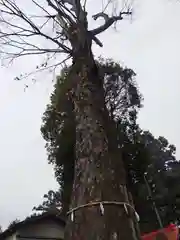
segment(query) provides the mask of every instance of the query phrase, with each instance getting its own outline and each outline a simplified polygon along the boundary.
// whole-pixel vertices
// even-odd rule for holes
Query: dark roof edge
[[[63,226],[65,226],[65,222],[64,218],[59,215],[61,214],[57,214],[46,212],[40,215],[29,217],[28,217],[24,220],[15,224],[13,227],[7,229],[3,232],[0,235],[0,240],[4,239],[4,238],[9,236],[13,234],[17,231],[22,227],[27,225],[28,224],[34,223],[44,219],[51,219],[55,221],[60,223]]]

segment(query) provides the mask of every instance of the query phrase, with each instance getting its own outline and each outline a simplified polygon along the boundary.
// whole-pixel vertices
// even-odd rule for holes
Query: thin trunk
[[[76,157],[74,181],[71,204],[71,209],[91,202],[104,201],[129,202],[128,193],[126,186],[126,176],[121,156],[119,152],[116,135],[116,129],[110,118],[105,104],[104,93],[102,83],[103,82],[100,76],[91,51],[91,42],[87,39],[85,30],[81,30],[81,37],[73,37],[71,41],[74,48],[74,59],[72,68],[69,76],[73,84],[70,93],[74,105],[74,109],[76,125]],[[135,214],[127,206],[128,214],[123,205],[118,206],[112,205],[104,205],[104,215],[102,215],[99,206],[87,207],[82,208],[74,212],[74,218],[73,222],[69,216],[65,233],[65,240],[112,240],[116,239],[129,240],[135,240],[139,239],[136,229],[135,218]]]

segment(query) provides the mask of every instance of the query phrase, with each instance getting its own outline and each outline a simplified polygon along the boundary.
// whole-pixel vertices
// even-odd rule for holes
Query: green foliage
[[[67,94],[68,90],[68,83],[67,79],[68,73],[68,69],[63,69],[60,76],[57,77],[57,81],[54,87],[54,91],[50,98],[50,103],[47,108],[43,116],[43,124],[41,130],[43,137],[46,141],[46,147],[48,154],[48,162],[53,164],[55,172],[55,176],[62,189],[61,194],[61,198],[64,209],[68,207],[70,200],[70,193],[72,188],[72,184],[74,173],[74,161],[75,157],[74,153],[75,135],[75,123],[73,111],[73,105]]]
[[[61,195],[60,191],[57,191],[49,190],[47,194],[44,194],[43,199],[44,197],[44,199],[43,203],[38,206],[33,208],[33,211],[36,211],[36,213],[38,212],[43,213],[49,211],[59,211],[61,207]]]
[[[61,186],[62,192],[62,202],[63,208],[67,212],[70,200],[70,196],[74,174],[74,167],[75,157],[74,152],[76,132],[75,134],[75,119],[73,109],[73,104],[67,94],[70,90],[68,79],[68,69],[64,69],[61,74],[57,79],[57,83],[55,84],[54,91],[51,96],[49,104],[43,116],[43,123],[41,129],[43,137],[46,141],[46,147],[48,154],[48,159],[49,163],[53,164],[55,171],[55,175],[57,180]],[[123,68],[117,63],[115,63],[111,60],[104,61],[103,59],[99,59],[98,64],[100,74],[104,82],[105,98],[110,114],[115,120],[120,112],[123,117],[123,122],[125,122],[127,118],[129,122],[133,122],[136,117],[137,110],[141,105],[141,97],[135,85],[134,78],[135,74],[131,69]]]
[[[136,122],[138,110],[141,108],[142,97],[139,92],[135,80],[135,73],[130,69],[121,67],[118,63],[108,60],[99,59],[97,63],[99,70],[99,74],[102,76],[104,88],[106,105],[112,118],[116,122],[118,142],[121,149],[124,163],[127,173],[127,180],[130,191],[131,190],[136,208],[141,220],[140,224],[142,232],[149,232],[159,227],[155,213],[152,206],[152,200],[155,201],[164,225],[179,219],[180,213],[177,209],[180,203],[178,196],[180,193],[179,181],[180,165],[175,156],[175,146],[168,143],[168,140],[163,137],[156,138],[148,131],[142,131]],[[60,200],[62,204],[62,209],[66,212],[69,206],[74,174],[75,153],[76,124],[73,110],[74,106],[67,94],[71,89],[68,80],[68,67],[61,72],[54,87],[54,91],[51,96],[50,102],[43,116],[43,123],[41,129],[42,134],[46,142],[49,163],[53,164],[56,178],[60,185]],[[152,191],[153,199],[148,196],[147,187],[144,180],[144,173],[147,173],[147,180]]]
[[[168,183],[170,179],[170,173],[174,170],[170,166],[169,159],[174,163],[179,164],[175,157],[175,147],[168,143],[167,139],[163,137],[155,138],[150,132],[146,131],[141,131],[140,133],[142,142],[145,147],[145,154],[146,155],[142,154],[142,161],[145,157],[148,164],[144,170],[141,177],[143,177],[144,173],[147,172],[146,178],[151,189],[153,199],[150,198],[147,187],[143,179],[135,184],[132,189],[134,199],[137,210],[141,217],[141,228],[143,232],[149,232],[156,229],[160,227],[155,214],[153,207],[152,201],[155,201],[157,207],[162,220],[164,226],[171,222],[173,222],[178,219],[177,214],[173,209],[172,205],[177,206],[173,198],[172,199],[173,193],[172,188],[169,188]],[[134,172],[139,172],[142,170],[137,167]],[[178,193],[180,189],[176,189],[175,192]],[[174,184],[175,183],[175,179],[173,179]],[[172,196],[169,199],[168,196]]]

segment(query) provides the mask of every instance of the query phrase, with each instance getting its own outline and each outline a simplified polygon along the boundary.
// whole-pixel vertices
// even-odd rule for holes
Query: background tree
[[[20,220],[18,219],[13,220],[8,226],[8,229],[13,228],[16,224],[20,222]]]
[[[43,200],[42,204],[38,205],[38,206],[33,208],[33,211],[35,211],[35,215],[39,212],[41,214],[45,212],[49,212],[51,211],[56,212],[60,212],[61,208],[61,193],[62,192],[58,191],[49,190],[47,194],[44,194],[43,198],[45,199]]]
[[[173,184],[173,182],[179,181],[179,177],[177,174],[173,180],[170,176],[173,170],[169,165],[169,158],[175,165],[180,163],[175,159],[175,147],[168,143],[167,139],[163,137],[155,138],[150,132],[140,130],[140,138],[142,142],[145,147],[143,151],[145,150],[145,154],[146,155],[142,154],[142,161],[146,156],[146,163],[148,163],[146,167],[146,171],[142,172],[142,176],[141,181],[137,181],[134,185],[132,190],[135,203],[137,210],[140,215],[141,219],[141,230],[144,232],[149,232],[154,230],[160,228],[160,226],[155,213],[152,202],[155,201],[158,211],[160,215],[163,226],[165,226],[171,222],[175,222],[178,218],[178,212],[175,212],[172,206],[177,207],[177,202],[173,196],[179,194],[179,188],[174,189],[170,188],[167,184],[171,179]],[[146,178],[149,186],[152,192],[152,198],[148,192],[147,185],[143,178],[145,172],[146,174]],[[138,165],[135,170],[139,173]]]

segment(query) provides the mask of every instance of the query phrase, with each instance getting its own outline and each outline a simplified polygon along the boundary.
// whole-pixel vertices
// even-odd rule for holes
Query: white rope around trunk
[[[100,209],[102,215],[104,215],[105,209],[104,211],[104,206],[102,205],[114,205],[123,206],[126,213],[127,215],[128,213],[128,208],[126,207],[130,207],[133,211],[135,214],[137,221],[139,222],[140,219],[138,214],[134,208],[133,206],[126,202],[107,201],[95,201],[97,202],[92,202],[78,206],[78,207],[73,208],[67,212],[67,215],[70,215],[71,213],[71,221],[74,221],[74,212],[82,208],[90,207],[99,205]]]

